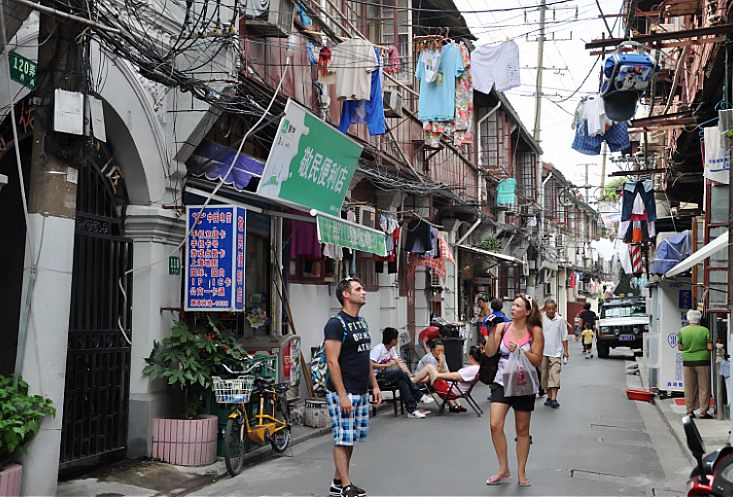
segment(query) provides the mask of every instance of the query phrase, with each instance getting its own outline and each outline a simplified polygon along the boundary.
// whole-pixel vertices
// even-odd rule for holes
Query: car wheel
[[[609,345],[600,343],[597,344],[597,349],[598,357],[601,358],[607,358],[609,355]]]

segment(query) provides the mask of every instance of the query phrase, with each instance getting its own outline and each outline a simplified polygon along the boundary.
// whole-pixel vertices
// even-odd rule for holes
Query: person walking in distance
[[[326,323],[324,330],[324,346],[328,368],[327,383],[327,404],[332,423],[333,455],[335,466],[335,475],[329,490],[329,495],[335,497],[363,497],[367,493],[351,481],[349,470],[355,442],[366,439],[368,434],[369,414],[369,398],[368,387],[371,382],[375,402],[378,407],[383,400],[370,360],[371,338],[366,320],[359,316],[360,309],[366,304],[366,292],[358,278],[350,278],[340,281],[336,288],[336,296],[343,309]]]
[[[560,408],[557,396],[560,385],[560,375],[562,367],[561,357],[566,360],[569,356],[568,347],[568,333],[570,326],[568,322],[557,313],[557,303],[552,299],[546,299],[544,309],[542,330],[544,338],[544,348],[541,366],[541,383],[548,395],[544,405],[554,408]]]
[[[518,347],[522,349],[531,363],[536,367],[540,366],[543,357],[544,343],[541,314],[537,305],[530,296],[522,294],[513,299],[510,322],[499,324],[488,337],[484,353],[488,356],[492,356],[498,352],[500,356],[496,377],[490,385],[491,391],[490,422],[492,440],[499,464],[499,470],[487,479],[487,485],[497,485],[511,477],[508,463],[507,442],[504,430],[505,419],[510,408],[514,408],[518,470],[518,484],[523,487],[531,486],[531,481],[527,478],[526,469],[530,446],[530,426],[531,414],[534,409],[535,395],[514,396],[508,397],[504,395],[503,373],[511,353]]]
[[[684,381],[684,393],[687,415],[694,418],[694,411],[699,407],[699,417],[703,419],[709,419],[713,418],[708,412],[711,395],[710,380],[711,366],[710,362],[713,345],[711,334],[707,328],[700,325],[702,314],[696,310],[689,310],[687,314],[688,326],[683,327],[678,334],[678,348],[682,353]]]

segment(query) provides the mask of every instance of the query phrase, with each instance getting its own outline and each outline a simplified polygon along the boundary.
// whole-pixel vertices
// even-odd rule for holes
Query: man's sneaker
[[[430,404],[435,402],[435,401],[432,396],[427,395],[423,395],[420,400],[420,403],[426,404]]]
[[[332,481],[329,490],[329,497],[341,497],[342,493],[343,486],[335,481]],[[366,491],[352,484],[352,486],[357,492],[358,497],[366,497]]]
[[[340,497],[362,497],[366,496],[366,492],[362,489],[359,488],[352,484],[342,487]],[[361,491],[363,493],[358,493]]]
[[[417,410],[414,411],[410,413],[408,411],[407,417],[410,418],[418,418],[416,419],[426,418],[426,415],[421,412]]]

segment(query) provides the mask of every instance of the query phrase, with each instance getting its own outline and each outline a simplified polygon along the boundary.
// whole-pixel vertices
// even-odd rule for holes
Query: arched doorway
[[[131,350],[131,306],[132,275],[125,273],[132,268],[132,241],[125,236],[125,214],[128,200],[123,176],[112,152],[105,144],[96,141],[92,157],[79,169],[70,316],[60,462],[62,470],[73,466],[94,464],[106,459],[124,457],[126,448],[129,405],[129,385]]]

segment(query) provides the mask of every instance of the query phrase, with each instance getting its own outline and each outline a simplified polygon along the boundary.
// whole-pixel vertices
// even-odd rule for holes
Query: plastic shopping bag
[[[517,347],[510,357],[504,368],[503,373],[504,395],[508,397],[529,395],[533,395],[537,393],[539,389],[539,381],[537,375],[536,369],[531,363],[522,349]]]

